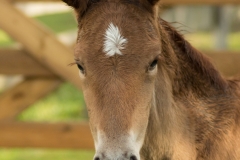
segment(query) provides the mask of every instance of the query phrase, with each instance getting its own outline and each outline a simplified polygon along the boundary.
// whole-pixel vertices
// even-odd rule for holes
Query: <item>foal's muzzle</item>
[[[95,155],[94,160],[140,160],[140,158],[137,158],[137,156],[129,152],[129,154],[127,151],[126,153],[119,156],[119,155],[110,156],[103,154],[105,153],[100,153],[100,154],[98,153]]]

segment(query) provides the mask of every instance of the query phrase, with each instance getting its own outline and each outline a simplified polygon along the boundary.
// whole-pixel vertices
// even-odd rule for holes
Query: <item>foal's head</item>
[[[144,141],[146,129],[148,124],[149,112],[154,100],[155,86],[156,77],[159,77],[160,64],[158,63],[161,58],[161,48],[159,30],[158,25],[156,4],[159,0],[63,0],[75,9],[77,15],[79,27],[78,37],[75,52],[75,57],[78,67],[84,95],[90,119],[90,126],[94,139],[96,151],[95,160],[140,160],[139,153]]]

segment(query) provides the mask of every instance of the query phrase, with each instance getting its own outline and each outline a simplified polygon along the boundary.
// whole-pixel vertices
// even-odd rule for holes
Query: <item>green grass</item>
[[[230,49],[231,47],[231,50],[238,51],[240,51],[240,32],[235,33],[231,34],[230,34],[228,38],[228,43],[229,41],[228,45]]]
[[[201,50],[215,50],[214,46],[215,40],[215,35],[213,33],[209,33],[197,32],[199,33],[186,34],[185,37],[193,46]],[[229,34],[227,39],[228,45],[228,50],[235,51],[240,51],[240,32],[234,32],[236,33],[231,33]]]
[[[4,31],[0,30],[0,47],[10,47],[13,43],[14,42]]]
[[[35,19],[39,21],[53,31],[53,32],[58,33],[68,30],[76,29],[77,28],[77,24],[72,12],[64,12],[62,13],[52,14],[35,17]]]
[[[65,84],[61,85],[59,89],[52,93],[48,96],[31,106],[26,110],[19,115],[18,118],[21,121],[47,121],[51,122],[60,121],[77,121],[81,120],[86,119],[87,115],[86,117],[85,105],[82,93],[72,85],[68,83],[63,83]]]
[[[201,32],[203,33],[196,33],[188,34],[184,35],[185,37],[193,46],[202,50],[213,50],[214,48],[214,36],[210,33],[205,33]]]
[[[49,150],[41,149],[0,149],[0,160],[92,160],[94,153],[94,151],[76,150],[65,150],[47,149]]]

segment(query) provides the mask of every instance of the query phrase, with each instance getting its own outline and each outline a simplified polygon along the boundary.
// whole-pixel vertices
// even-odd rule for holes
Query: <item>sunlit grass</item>
[[[198,32],[199,33],[186,34],[185,36],[188,41],[195,47],[201,50],[215,50],[215,37],[216,35],[212,33],[208,33]],[[228,48],[227,50],[236,51],[240,51],[240,32],[233,32],[235,33],[230,33],[227,38],[227,42]]]
[[[240,52],[240,32],[235,32],[237,33],[233,33],[229,35],[228,40],[228,45],[230,49],[231,47],[231,50],[238,51]]]
[[[94,153],[94,151],[78,150],[67,150],[47,149],[0,149],[0,160],[92,160]]]
[[[22,121],[48,121],[52,122],[57,121],[77,121],[81,120],[86,119],[85,104],[83,98],[82,92],[80,92],[77,88],[72,85],[68,83],[64,83],[61,87],[54,92],[53,92],[48,96],[31,106],[26,110],[19,115],[18,119]]]
[[[214,48],[214,35],[210,33],[206,33],[202,32],[203,33],[193,33],[184,35],[184,36],[191,44],[193,46],[202,50],[213,50]]]
[[[13,40],[2,30],[0,30],[0,47],[8,47],[12,45],[13,44]]]

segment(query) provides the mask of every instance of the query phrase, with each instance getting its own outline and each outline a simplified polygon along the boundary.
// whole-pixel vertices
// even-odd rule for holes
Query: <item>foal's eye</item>
[[[82,74],[86,73],[85,72],[84,68],[81,66],[83,65],[77,64],[77,66]]]
[[[148,70],[149,71],[151,71],[155,69],[157,65],[158,61],[158,59],[153,60],[155,61],[151,61],[153,62],[149,65]]]

